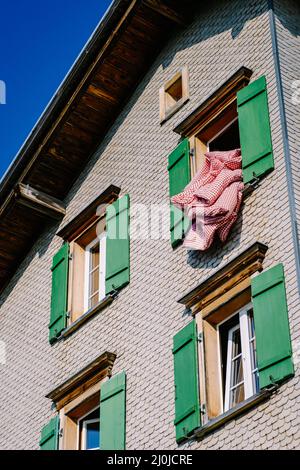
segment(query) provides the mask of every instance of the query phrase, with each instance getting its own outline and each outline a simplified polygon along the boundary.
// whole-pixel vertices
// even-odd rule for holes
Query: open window
[[[190,168],[192,178],[203,165],[205,152],[218,150],[225,151],[241,148],[242,158],[243,179],[245,184],[256,182],[260,178],[274,169],[274,164],[270,123],[266,77],[262,76],[253,82],[249,84],[252,73],[247,67],[242,67],[234,74],[207,99],[179,124],[173,130],[189,141],[191,156]]]
[[[220,343],[222,357],[221,361],[223,373],[223,381],[225,393],[223,398],[224,402],[224,411],[226,411],[254,395],[259,391],[258,372],[256,356],[255,329],[254,324],[253,309],[251,303],[233,315],[233,317],[219,326]]]
[[[253,310],[251,302],[232,312],[229,304],[221,317],[214,319],[212,315],[209,319],[202,321],[203,335],[203,354],[202,373],[206,383],[206,402],[207,420],[211,419],[235,407],[259,392],[258,375],[256,356],[255,329],[254,324]],[[248,296],[244,294],[244,303]],[[213,358],[215,358],[213,367],[211,366]]]
[[[189,140],[191,159],[191,177],[193,177],[201,167],[204,161],[204,154],[208,151],[223,151],[236,149],[241,147],[238,118],[237,97],[237,93],[248,84],[252,73],[248,68],[241,67],[238,71],[202,104],[173,130]]]
[[[119,198],[119,189],[111,185],[95,200],[57,234],[65,241],[53,258],[52,269],[52,285],[51,312],[49,328],[50,332],[49,339],[51,343],[72,333],[93,315],[98,312],[112,302],[117,292],[128,284],[130,279],[130,250],[129,227],[129,194]]]
[[[294,374],[286,297],[283,265],[280,264],[262,272],[262,263],[268,247],[260,243],[255,243],[250,247],[178,301],[193,312],[194,319],[175,335],[173,351],[174,358],[175,400],[175,418],[176,436],[178,443],[192,435],[199,437],[220,426],[233,417],[267,398],[280,384]]]

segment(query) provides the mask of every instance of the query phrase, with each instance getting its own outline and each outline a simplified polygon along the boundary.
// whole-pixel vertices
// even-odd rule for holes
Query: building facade
[[[1,449],[98,448],[100,407],[100,449],[293,449],[300,447],[299,349],[300,345],[299,287],[299,173],[297,168],[299,143],[298,88],[300,6],[295,0],[214,1],[197,7],[196,2],[164,2],[116,0],[73,70],[1,185],[1,279],[0,340],[3,351],[1,363],[0,445]],[[200,166],[204,148],[219,135],[218,150],[231,150],[227,140],[241,140],[245,187],[242,208],[225,244],[216,241],[207,252],[187,250],[179,243],[171,243],[168,220],[158,232],[158,210],[168,208],[173,184],[179,193]],[[130,219],[131,237],[109,235],[116,229],[127,228]],[[184,158],[177,180],[171,168]],[[251,346],[257,338],[258,372]],[[187,164],[190,172],[186,182],[182,176]],[[168,159],[181,144],[174,161]],[[254,112],[252,124],[244,120]],[[135,71],[135,61],[142,65]]]

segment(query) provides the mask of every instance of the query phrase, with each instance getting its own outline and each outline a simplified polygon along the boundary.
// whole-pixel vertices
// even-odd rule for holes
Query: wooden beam
[[[66,213],[65,207],[61,201],[48,195],[29,186],[19,183],[14,190],[14,195],[17,203],[34,210],[45,216],[51,219],[58,220],[64,217]]]
[[[87,226],[91,226],[100,216],[98,209],[102,205],[104,206],[113,202],[118,198],[120,192],[120,188],[111,184],[109,187],[104,190],[101,194],[86,207],[70,222],[57,233],[58,236],[70,242],[76,238],[80,232],[80,235]]]
[[[190,115],[189,115],[172,130],[182,136],[190,136],[196,132],[198,132],[220,113],[223,109],[235,100],[237,92],[249,83],[253,71],[245,67],[241,67],[238,71],[231,76],[226,82],[213,93],[202,103],[194,109]]]
[[[88,388],[93,386],[97,382],[106,376],[110,376],[113,365],[116,358],[116,353],[105,352],[100,356],[62,384],[46,395],[46,397],[52,400],[56,405],[57,409],[60,409],[80,395]]]
[[[189,308],[191,308],[197,305],[197,309],[201,309],[214,301],[217,297],[231,289],[237,284],[250,277],[254,272],[263,270],[262,263],[268,248],[268,247],[260,242],[256,242],[215,273],[206,279],[184,296],[177,301]]]

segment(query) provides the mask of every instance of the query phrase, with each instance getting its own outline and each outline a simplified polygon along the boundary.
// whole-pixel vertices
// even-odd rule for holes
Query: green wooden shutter
[[[176,440],[179,442],[195,429],[201,425],[200,415],[198,371],[197,336],[196,322],[194,320],[190,323],[174,336],[173,343],[174,370],[175,390],[175,419],[174,423],[176,428]]]
[[[100,392],[100,432],[101,436],[100,441],[100,450],[125,450],[126,409],[126,373],[122,372],[102,384]]]
[[[129,195],[125,195],[114,203],[108,206],[106,212],[106,228],[107,232],[106,251],[106,293],[107,295],[123,287],[129,283],[130,279],[130,249],[129,226],[129,210],[130,202]]]
[[[177,146],[169,156],[169,162],[168,166],[169,176],[169,192],[171,197],[183,191],[186,185],[190,182],[191,176],[189,142],[187,138],[186,138]],[[184,216],[181,210],[171,205],[172,208],[171,213],[170,227],[171,237],[171,243],[173,247],[177,246],[180,242],[189,226],[190,222],[188,218]]]
[[[274,164],[268,102],[266,79],[264,75],[257,80],[241,90],[237,94],[238,117],[242,157],[243,179],[245,183],[249,183],[256,177],[260,177],[274,169]]]
[[[262,389],[273,384],[281,381],[293,375],[294,371],[292,360],[292,352],[288,316],[283,265],[279,264],[253,278],[251,282],[252,299],[253,303],[255,329],[260,388]]]
[[[58,446],[59,426],[59,418],[58,416],[52,419],[51,419],[49,423],[43,427],[41,434],[40,443],[40,449],[43,450],[47,451],[52,450],[58,450]]]
[[[52,286],[51,307],[51,311],[49,329],[49,336],[50,342],[53,342],[66,326],[67,314],[68,290],[69,253],[69,244],[66,242],[54,257],[52,267]]]

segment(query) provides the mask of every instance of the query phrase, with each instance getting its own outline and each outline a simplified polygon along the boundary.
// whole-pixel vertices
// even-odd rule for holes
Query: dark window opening
[[[240,148],[240,139],[238,121],[237,119],[231,124],[223,131],[209,142],[209,151],[226,151],[235,149]]]

